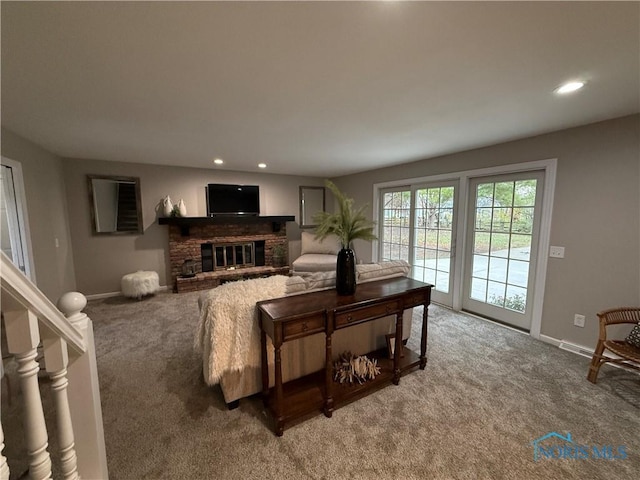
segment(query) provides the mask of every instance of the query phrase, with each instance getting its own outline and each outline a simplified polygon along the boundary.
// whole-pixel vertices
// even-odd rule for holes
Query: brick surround
[[[238,223],[231,220],[227,223],[202,224],[190,225],[187,233],[181,225],[169,223],[169,252],[172,284],[175,291],[180,293],[190,291],[212,288],[229,279],[247,278],[253,276],[288,273],[288,267],[274,268],[273,263],[273,246],[282,245],[288,252],[288,245],[285,222],[275,223],[266,217],[264,221],[257,220],[253,223]],[[206,243],[220,244],[229,243],[250,242],[265,241],[264,266],[243,268],[238,268],[234,270],[215,270],[211,272],[202,272],[201,244]],[[197,276],[189,279],[180,278],[183,262],[188,259],[195,260]]]

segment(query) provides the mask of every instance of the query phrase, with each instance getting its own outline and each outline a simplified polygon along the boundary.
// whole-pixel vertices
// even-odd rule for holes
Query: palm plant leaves
[[[315,223],[318,225],[316,229],[316,238],[322,239],[326,238],[329,234],[334,234],[338,236],[342,244],[343,248],[349,248],[352,242],[357,239],[361,239],[369,241],[377,239],[373,232],[376,223],[370,220],[369,221],[364,212],[368,206],[366,205],[356,210],[353,205],[353,199],[346,197],[337,187],[332,181],[326,180],[325,185],[334,195],[338,203],[338,211],[334,213],[320,212],[314,216]]]

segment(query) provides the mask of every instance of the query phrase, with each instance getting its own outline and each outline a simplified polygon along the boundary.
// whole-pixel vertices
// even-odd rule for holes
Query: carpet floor
[[[260,398],[243,399],[237,410],[227,411],[219,387],[209,388],[202,382],[201,361],[193,352],[193,338],[198,317],[196,293],[183,294],[164,293],[137,302],[118,297],[89,302],[85,311],[94,323],[109,473],[111,479],[532,479],[636,479],[640,473],[640,375],[604,365],[597,386],[585,380],[590,360],[535,340],[522,333],[435,306],[429,307],[428,367],[403,377],[399,386],[389,386],[335,411],[331,419],[319,415],[286,429],[283,438],[274,436]],[[537,460],[534,441],[552,432],[571,437],[572,443],[554,437],[540,443]],[[408,347],[419,351],[419,332],[414,330]],[[3,394],[3,424],[7,439],[12,420],[5,415]],[[420,325],[421,309],[414,310],[414,329]]]

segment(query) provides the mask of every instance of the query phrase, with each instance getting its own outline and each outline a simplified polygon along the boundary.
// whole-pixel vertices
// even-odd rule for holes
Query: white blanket
[[[260,335],[256,302],[285,296],[287,276],[271,276],[271,277],[227,283],[211,290],[203,301],[194,344],[196,351],[202,355],[204,379],[209,386],[218,384],[224,372],[239,371],[247,367],[261,367]]]

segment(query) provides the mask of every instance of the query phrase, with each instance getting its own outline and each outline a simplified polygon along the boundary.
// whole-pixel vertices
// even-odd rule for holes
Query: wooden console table
[[[261,351],[263,400],[275,421],[275,434],[281,437],[286,422],[320,410],[330,418],[334,409],[349,401],[362,396],[388,383],[399,384],[401,375],[417,367],[424,370],[427,360],[426,354],[428,313],[432,285],[404,277],[359,284],[353,296],[338,296],[335,289],[320,291],[258,302],[261,336]],[[377,359],[381,372],[376,378],[359,385],[345,385],[332,381],[333,361],[331,339],[334,331],[377,319],[389,315],[396,315],[395,352],[403,351],[404,356],[394,355],[393,360],[389,359],[386,349],[368,353],[368,357]],[[282,343],[323,332],[325,333],[325,366],[323,370],[283,384],[281,351]],[[420,305],[424,305],[420,355],[402,346],[402,314],[404,310]],[[275,351],[275,386],[269,390],[269,375],[267,355],[267,335],[271,338]]]

